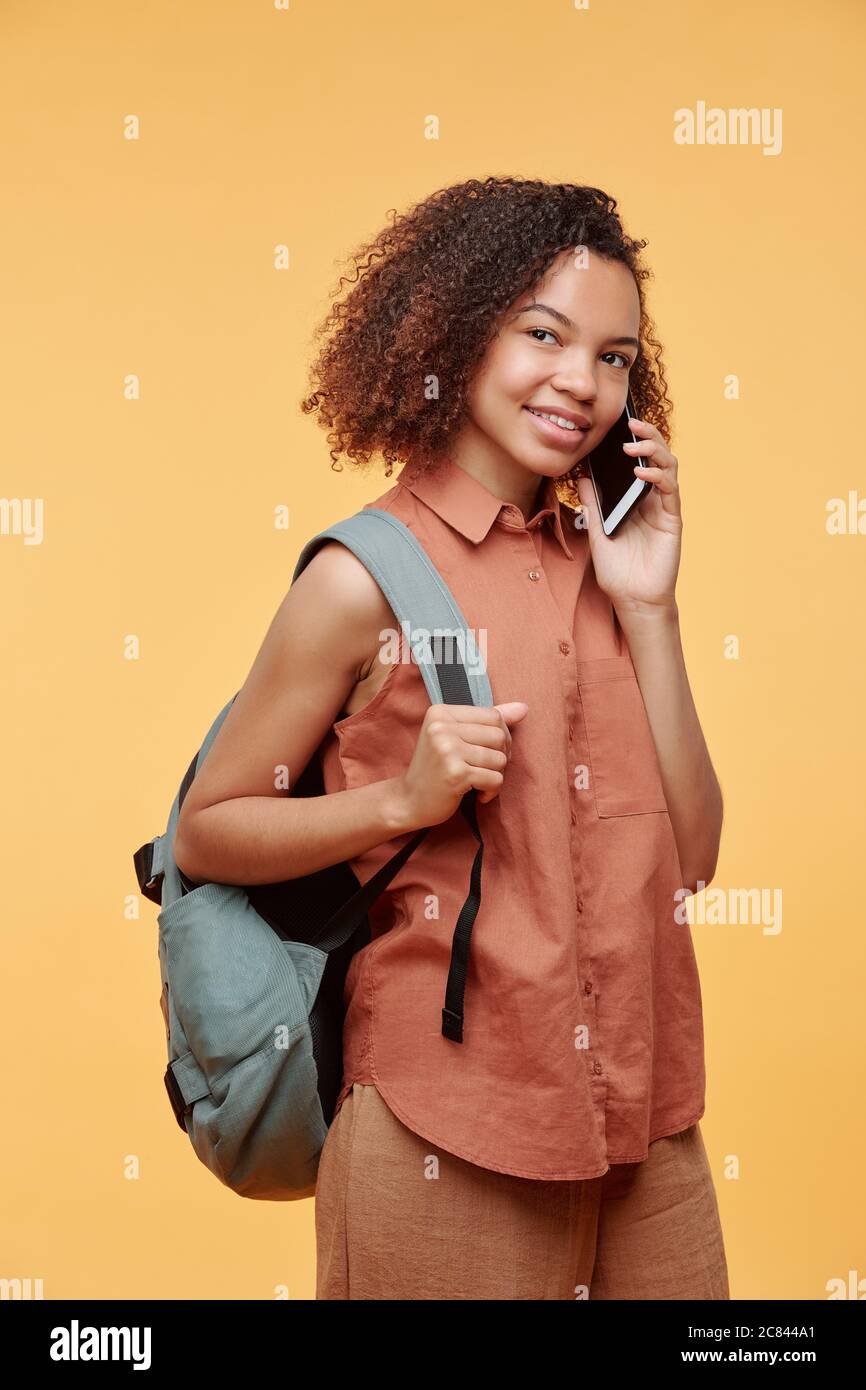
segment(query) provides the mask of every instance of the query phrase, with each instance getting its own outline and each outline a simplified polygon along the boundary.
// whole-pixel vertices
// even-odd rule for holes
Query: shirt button
[[[570,647],[568,643],[562,640],[559,645],[560,651],[564,654],[568,654],[570,650]]]
[[[529,572],[529,576],[530,580],[534,581],[538,581],[541,577],[541,573],[537,570],[533,570]]]
[[[584,992],[591,995],[593,987],[591,981],[587,980],[584,986]]]
[[[602,1065],[599,1061],[595,1061],[593,1065],[593,1070],[595,1074],[600,1074],[602,1071]]]

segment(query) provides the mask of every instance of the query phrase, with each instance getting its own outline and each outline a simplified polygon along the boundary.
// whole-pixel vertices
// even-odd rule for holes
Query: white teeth
[[[579,428],[575,423],[564,418],[548,414],[529,407],[527,409],[533,414],[545,419],[549,420],[563,428],[574,431]]]

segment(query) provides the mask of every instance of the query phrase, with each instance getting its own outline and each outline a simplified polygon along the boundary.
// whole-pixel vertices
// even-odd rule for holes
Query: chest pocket
[[[617,657],[577,661],[577,675],[589,748],[590,777],[599,818],[665,811],[667,807],[652,732],[630,656],[625,654]]]

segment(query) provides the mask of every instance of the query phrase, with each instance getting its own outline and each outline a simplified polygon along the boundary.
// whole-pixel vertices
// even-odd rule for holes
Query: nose
[[[568,361],[560,361],[556,373],[551,379],[551,387],[573,397],[581,403],[593,402],[597,395],[597,384],[595,374],[591,363],[587,361],[584,355],[579,354]]]

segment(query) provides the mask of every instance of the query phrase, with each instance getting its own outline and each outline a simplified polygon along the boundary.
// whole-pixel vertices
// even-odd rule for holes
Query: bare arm
[[[254,885],[298,877],[354,857],[398,835],[417,829],[400,777],[322,796],[295,798],[285,792],[279,769],[287,767],[290,790],[342,709],[363,668],[379,653],[379,631],[396,623],[376,581],[351,551],[337,542],[328,542],[319,550],[289,590],[271,624],[252,667],[183,803],[175,840],[175,858],[185,875],[195,880]]]
[[[678,608],[659,608],[653,612],[618,607],[617,614],[629,647],[656,746],[663,785],[684,878],[684,886],[695,892],[712,880],[717,863],[723,818],[722,795],[698,718],[688,680],[681,641]]]

